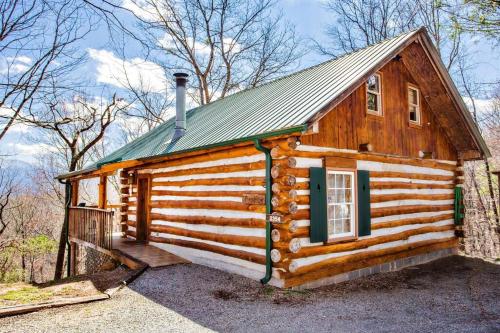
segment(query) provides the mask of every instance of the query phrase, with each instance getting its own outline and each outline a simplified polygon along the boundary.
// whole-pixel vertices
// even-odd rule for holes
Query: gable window
[[[408,86],[408,95],[409,115],[409,119],[410,123],[416,124],[420,125],[421,121],[420,98],[419,90],[415,87],[411,86]]]
[[[366,83],[367,97],[367,113],[373,114],[381,116],[382,115],[381,84],[381,78],[380,74],[374,74],[369,77]]]
[[[351,171],[340,171],[328,169],[326,182],[327,188],[327,202],[328,238],[336,238],[353,237],[356,235],[355,230],[355,193],[354,180],[355,174]]]

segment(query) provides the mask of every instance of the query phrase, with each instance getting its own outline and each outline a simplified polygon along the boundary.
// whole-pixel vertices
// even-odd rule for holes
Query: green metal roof
[[[379,67],[381,63],[417,34],[426,30],[420,29],[381,42],[278,79],[254,88],[239,92],[205,105],[187,111],[187,133],[176,142],[171,142],[175,125],[174,117],[92,165],[79,172],[92,171],[105,164],[129,160],[141,159],[192,150],[250,140],[253,138],[270,136],[282,133],[305,129],[310,119],[362,78]]]
[[[308,120],[375,66],[392,51],[414,35],[414,31],[306,69],[251,89],[239,92],[205,105],[187,111],[187,130],[185,135],[172,145],[170,141],[174,132],[175,118],[170,119],[144,135],[126,145],[99,161],[98,165],[114,162],[150,157],[188,150],[260,135],[262,134],[300,127],[306,124]]]

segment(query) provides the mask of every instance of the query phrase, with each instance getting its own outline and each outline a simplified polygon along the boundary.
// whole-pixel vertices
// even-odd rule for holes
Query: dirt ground
[[[341,284],[308,291],[291,291],[262,286],[257,282],[216,270],[196,265],[180,265],[147,271],[132,284],[118,292],[110,300],[55,309],[14,317],[0,319],[0,332],[196,332],[211,331],[234,332],[481,332],[500,332],[500,265],[476,259],[455,256],[396,272],[376,275]]]
[[[62,299],[96,295],[101,294],[108,289],[118,287],[122,281],[132,274],[132,270],[119,267],[111,271],[107,271],[91,275],[83,275],[75,277],[63,279],[62,281],[40,284],[17,283],[7,284],[0,284],[0,308],[17,305],[36,304],[62,300]]]

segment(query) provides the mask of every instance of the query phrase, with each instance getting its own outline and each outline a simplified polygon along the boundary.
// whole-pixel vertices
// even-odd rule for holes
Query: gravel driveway
[[[256,282],[234,275],[196,265],[180,265],[147,271],[129,287],[121,290],[110,300],[94,303],[47,310],[22,316],[0,319],[0,332],[193,332],[212,331],[235,332],[453,332],[500,332],[500,266],[479,260],[455,256],[398,272],[377,275],[337,285],[304,292],[290,291],[261,286]]]

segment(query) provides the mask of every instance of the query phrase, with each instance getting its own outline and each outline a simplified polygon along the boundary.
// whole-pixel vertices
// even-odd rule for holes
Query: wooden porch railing
[[[69,207],[69,234],[70,240],[79,243],[101,250],[106,250],[108,251],[112,249],[113,217],[113,211],[109,210],[86,207]]]

